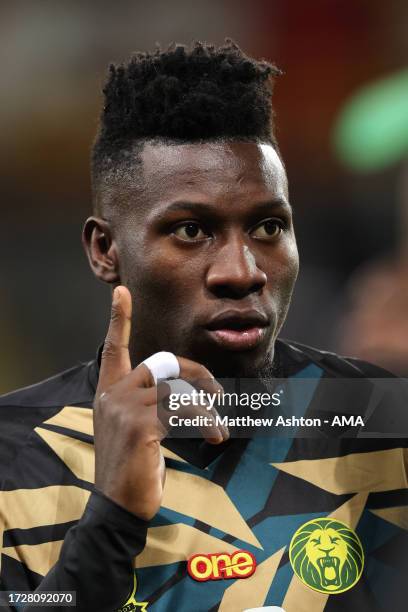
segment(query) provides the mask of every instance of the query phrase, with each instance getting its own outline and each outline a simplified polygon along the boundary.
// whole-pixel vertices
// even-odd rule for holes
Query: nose
[[[247,245],[238,237],[227,242],[223,247],[219,249],[214,259],[211,264],[207,274],[207,287],[211,293],[221,298],[240,299],[252,293],[260,292],[267,282],[267,276],[257,265],[255,257]]]
[[[330,548],[324,548],[320,547],[319,549],[320,551],[326,553],[324,554],[329,555],[330,552],[336,548],[334,546]]]

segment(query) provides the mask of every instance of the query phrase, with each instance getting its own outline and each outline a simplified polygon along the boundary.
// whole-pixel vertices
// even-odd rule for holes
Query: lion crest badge
[[[290,563],[295,573],[301,581],[309,587],[321,593],[332,594],[342,593],[353,587],[361,577],[364,565],[364,553],[360,540],[354,531],[344,523],[335,519],[327,518],[317,518],[303,524],[295,533],[291,541],[289,549]]]

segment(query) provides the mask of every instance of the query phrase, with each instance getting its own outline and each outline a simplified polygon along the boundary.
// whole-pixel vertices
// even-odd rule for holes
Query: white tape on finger
[[[156,385],[158,380],[165,380],[171,378],[178,378],[180,374],[180,368],[179,363],[176,357],[173,353],[163,351],[154,354],[142,362],[142,363],[148,367],[153,377]]]

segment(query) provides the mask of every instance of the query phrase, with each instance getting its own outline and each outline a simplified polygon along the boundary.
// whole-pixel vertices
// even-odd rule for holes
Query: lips
[[[245,311],[229,310],[218,314],[209,321],[205,328],[212,341],[221,347],[226,349],[238,351],[254,349],[264,340],[269,324],[269,319],[265,314],[255,310]]]

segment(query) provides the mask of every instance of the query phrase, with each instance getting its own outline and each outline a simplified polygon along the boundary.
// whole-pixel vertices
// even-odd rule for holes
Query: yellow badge
[[[135,611],[142,612],[148,612],[147,609],[148,602],[136,602],[136,592],[137,586],[136,575],[134,575],[134,583],[132,592],[126,602],[117,612],[131,612]]]
[[[295,573],[302,582],[311,588],[322,593],[331,594],[341,593],[351,588],[357,583],[361,576],[364,564],[364,552],[357,534],[344,523],[335,519],[327,518],[318,518],[307,522],[298,529],[292,538],[289,549],[290,563]]]

